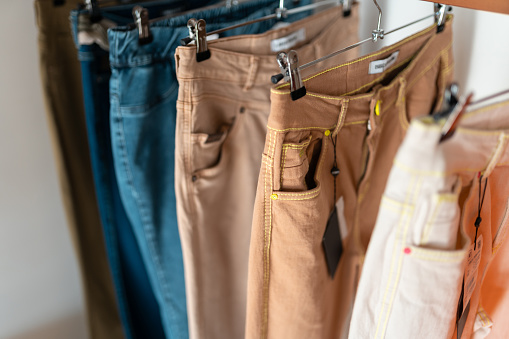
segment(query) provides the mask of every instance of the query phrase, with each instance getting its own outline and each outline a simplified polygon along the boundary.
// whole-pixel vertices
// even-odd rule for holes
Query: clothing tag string
[[[482,176],[479,172],[479,194],[478,211],[478,215],[476,219],[474,224],[476,229],[474,241],[474,250],[476,250],[477,236],[479,227],[482,221],[481,215],[481,211],[483,206],[485,196],[488,180],[488,178],[486,178],[484,189],[482,195],[482,199],[481,196],[481,191],[482,181],[483,175]]]

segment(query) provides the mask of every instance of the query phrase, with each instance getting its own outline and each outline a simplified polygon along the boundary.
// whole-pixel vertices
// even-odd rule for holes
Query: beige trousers
[[[275,56],[280,48],[297,50],[302,64],[358,40],[357,33],[358,18],[355,4],[351,17],[344,18],[340,7],[326,11],[264,34],[237,36],[209,42],[211,58],[198,64],[195,59],[196,47],[179,47],[176,53],[177,73],[179,84],[175,170],[178,221],[183,251],[190,335],[192,339],[206,339],[243,338],[245,329],[246,297],[249,247],[254,201],[270,106],[270,76],[279,72]],[[354,58],[357,52],[353,51],[340,57],[339,62]]]

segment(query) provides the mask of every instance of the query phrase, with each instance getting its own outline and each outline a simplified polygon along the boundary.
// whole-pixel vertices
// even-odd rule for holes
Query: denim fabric
[[[71,11],[71,23],[74,39],[77,45],[81,67],[87,131],[95,187],[110,269],[112,274],[119,311],[126,338],[165,338],[159,305],[155,297],[135,235],[121,200],[115,176],[111,146],[109,111],[109,79],[111,74],[107,52],[103,50],[97,45],[80,45],[77,38],[78,30],[78,15],[85,14],[78,11]],[[106,18],[118,24],[132,23],[131,5],[107,9],[101,14]],[[168,1],[162,4],[147,7],[155,16],[163,14],[163,10],[174,8],[181,10],[188,10],[190,5],[183,1]],[[187,337],[187,321],[185,318],[182,322],[182,338]],[[192,5],[202,5],[207,1],[195,1]]]
[[[164,315],[163,321],[166,332],[171,338],[182,338],[187,336],[187,321],[182,253],[177,225],[174,180],[174,161],[177,84],[174,55],[180,40],[188,35],[187,20],[192,17],[205,19],[209,31],[257,18],[273,13],[277,3],[272,0],[263,0],[239,5],[229,9],[222,7],[173,18],[153,24],[150,28],[154,40],[148,45],[138,45],[138,30],[126,28],[109,29],[110,60],[112,75],[110,80],[111,120],[111,135],[115,168],[121,196],[139,244],[155,294]],[[261,33],[271,28],[277,21],[270,20],[226,32],[226,35]],[[303,18],[307,13],[288,17],[292,21]]]

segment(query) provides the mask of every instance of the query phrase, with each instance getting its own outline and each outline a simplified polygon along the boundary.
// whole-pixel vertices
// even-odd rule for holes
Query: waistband
[[[161,61],[170,60],[174,55],[176,47],[180,44],[180,40],[188,35],[187,21],[192,17],[203,19],[207,22],[207,31],[211,31],[268,15],[273,13],[277,5],[273,0],[259,0],[243,3],[229,8],[221,7],[202,11],[198,10],[190,14],[183,15],[156,22],[150,25],[150,31],[154,40],[149,44],[141,46],[138,43],[138,30],[125,27],[118,27],[108,31],[110,46],[110,62],[113,67],[135,67]],[[232,30],[224,33],[229,36],[254,31],[258,28],[264,28],[268,29],[275,24],[275,20],[268,21]]]
[[[357,59],[328,69],[302,79],[308,94],[296,101],[291,101],[289,84],[275,86],[271,91],[271,114],[269,118],[269,126],[274,129],[302,128],[304,126],[312,126],[316,128],[331,128],[338,123],[339,112],[347,107],[348,111],[342,123],[347,124],[367,120],[374,100],[382,103],[380,109],[380,119],[383,119],[383,112],[390,108],[400,100],[404,100],[405,95],[420,78],[439,61],[442,72],[452,71],[452,59],[449,54],[452,47],[452,16],[448,15],[444,30],[440,33],[436,33],[436,24],[429,27],[397,43],[384,48],[379,51]],[[395,62],[381,73],[368,74],[371,62],[383,62],[396,54]]]
[[[325,46],[337,46],[349,40],[357,41],[358,15],[358,3],[353,3],[350,17],[343,17],[342,6],[338,6],[311,16],[293,23],[285,27],[259,34],[243,35],[218,39],[209,42],[208,46],[211,53],[211,58],[200,63],[196,62],[196,46],[178,47],[176,51],[177,71],[179,79],[189,79],[204,78],[244,83],[249,80],[256,83],[270,84],[270,77],[279,71],[275,55],[281,50],[276,50],[271,46],[272,42],[286,44],[285,39],[295,39],[296,43],[290,48],[297,50],[301,63],[312,61],[320,55]]]
[[[394,165],[406,171],[420,175],[441,177],[449,175],[458,174],[462,177],[463,182],[475,179],[480,171],[486,178],[496,166],[509,166],[509,100],[468,112],[463,116],[455,133],[452,137],[439,144],[440,133],[443,123],[439,124],[435,123],[431,117],[426,117],[413,120],[403,143],[395,160]],[[432,159],[432,161],[427,161],[423,159]],[[440,153],[440,157],[435,156]]]

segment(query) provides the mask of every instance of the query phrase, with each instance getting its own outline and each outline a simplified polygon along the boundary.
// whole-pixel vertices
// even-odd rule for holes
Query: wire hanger
[[[189,36],[181,40],[181,44],[185,46],[194,41],[197,46],[197,54],[196,58],[198,62],[204,61],[210,57],[210,53],[208,50],[206,37],[219,34],[230,30],[249,25],[273,19],[279,20],[288,16],[291,15],[307,11],[328,5],[343,5],[343,13],[345,17],[351,14],[351,0],[324,0],[307,5],[291,9],[286,9],[284,6],[284,0],[279,0],[279,7],[275,9],[275,13],[256,19],[248,21],[206,33],[206,22],[202,19],[199,20],[192,18],[188,21]]]
[[[275,84],[284,79],[285,81],[290,83],[292,100],[297,100],[306,95],[306,90],[301,79],[300,71],[315,65],[323,61],[331,58],[362,45],[370,41],[375,42],[382,39],[386,36],[395,32],[413,25],[429,18],[434,17],[437,24],[437,34],[444,30],[446,18],[446,11],[451,9],[451,7],[439,4],[435,4],[435,13],[386,32],[381,27],[382,11],[376,0],[372,0],[379,11],[377,28],[372,31],[372,37],[363,40],[303,65],[298,67],[298,57],[296,52],[292,50],[288,54],[283,52],[278,54],[277,61],[280,67],[281,73],[271,77],[271,81]]]

